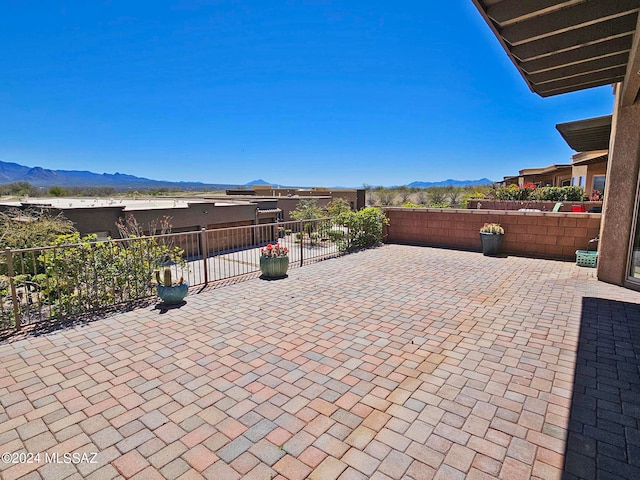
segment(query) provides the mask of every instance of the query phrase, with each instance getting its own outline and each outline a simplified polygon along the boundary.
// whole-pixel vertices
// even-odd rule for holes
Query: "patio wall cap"
[[[415,208],[393,207],[384,207],[384,210],[420,212],[431,213],[444,213],[482,215],[496,215],[519,216],[535,216],[539,217],[548,216],[576,218],[600,218],[602,213],[574,212],[553,212],[549,211],[531,212],[523,212],[515,210],[472,209],[437,208]]]

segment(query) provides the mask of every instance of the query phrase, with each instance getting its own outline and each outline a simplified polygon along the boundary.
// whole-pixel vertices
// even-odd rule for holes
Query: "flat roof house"
[[[640,4],[639,0],[541,0],[537,1],[507,0],[472,0],[531,90],[541,96],[546,97],[604,85],[612,84],[615,97],[612,118],[601,229],[597,275],[599,280],[640,290],[640,223],[638,219],[640,197],[638,184],[640,167],[640,29],[638,14]]]
[[[101,240],[107,237],[118,238],[118,232],[116,226],[117,222],[125,222],[132,215],[146,232],[153,225],[159,225],[159,220],[169,216],[172,232],[176,233],[228,227],[244,226],[276,222],[280,213],[276,200],[231,201],[226,199],[216,200],[197,198],[171,198],[167,197],[134,199],[128,198],[29,198],[18,201],[0,201],[0,209],[15,208],[39,208],[62,214],[72,222],[81,235],[96,234]]]

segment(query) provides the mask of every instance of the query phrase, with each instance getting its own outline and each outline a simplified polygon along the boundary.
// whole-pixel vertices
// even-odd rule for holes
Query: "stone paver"
[[[184,307],[162,311],[143,307],[38,336],[24,335],[0,344],[0,451],[41,453],[40,463],[0,463],[1,478],[206,478],[346,479],[535,478],[553,479],[640,478],[640,293],[597,282],[594,269],[580,268],[570,263],[513,257],[492,259],[477,253],[394,245],[386,246],[291,270],[287,278],[277,281],[250,280],[192,294]],[[75,453],[78,463],[53,462]]]

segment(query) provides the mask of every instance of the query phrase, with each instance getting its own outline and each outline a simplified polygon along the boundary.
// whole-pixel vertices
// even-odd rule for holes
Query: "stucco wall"
[[[619,84],[616,88],[616,104],[614,108],[605,193],[603,216],[601,231],[601,247],[598,265],[598,279],[623,286],[627,277],[627,262],[634,221],[635,206],[638,201],[637,194],[638,177],[640,165],[640,103],[626,107],[620,107],[619,102]]]
[[[481,251],[479,229],[486,223],[499,223],[506,229],[501,249],[506,253],[518,255],[569,260],[575,260],[575,250],[586,249],[590,239],[597,237],[599,231],[601,215],[583,213],[523,212],[500,210],[430,209],[415,209],[389,208],[385,210],[390,222],[387,228],[387,242],[457,248],[477,251]]]
[[[53,212],[60,213],[73,222],[74,226],[83,236],[90,233],[101,232],[107,232],[110,237],[118,238],[118,231],[116,225],[122,214],[122,206],[116,207],[82,208],[59,210],[52,209]]]
[[[158,223],[158,220],[164,216],[170,217],[170,222],[173,231],[197,230],[216,224],[225,224],[233,222],[255,222],[256,205],[215,205],[212,203],[191,203],[188,208],[148,209],[150,210],[134,210],[125,212],[127,216],[134,216],[139,223],[146,229],[153,222]]]

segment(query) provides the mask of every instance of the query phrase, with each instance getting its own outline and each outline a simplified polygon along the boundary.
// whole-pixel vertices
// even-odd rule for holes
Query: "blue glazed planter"
[[[264,278],[281,278],[285,276],[287,272],[289,264],[289,259],[288,255],[283,257],[260,257],[260,269],[262,273]]]
[[[180,284],[168,287],[163,285],[157,285],[157,293],[160,298],[165,304],[172,305],[181,303],[188,294],[188,282],[184,282]]]

